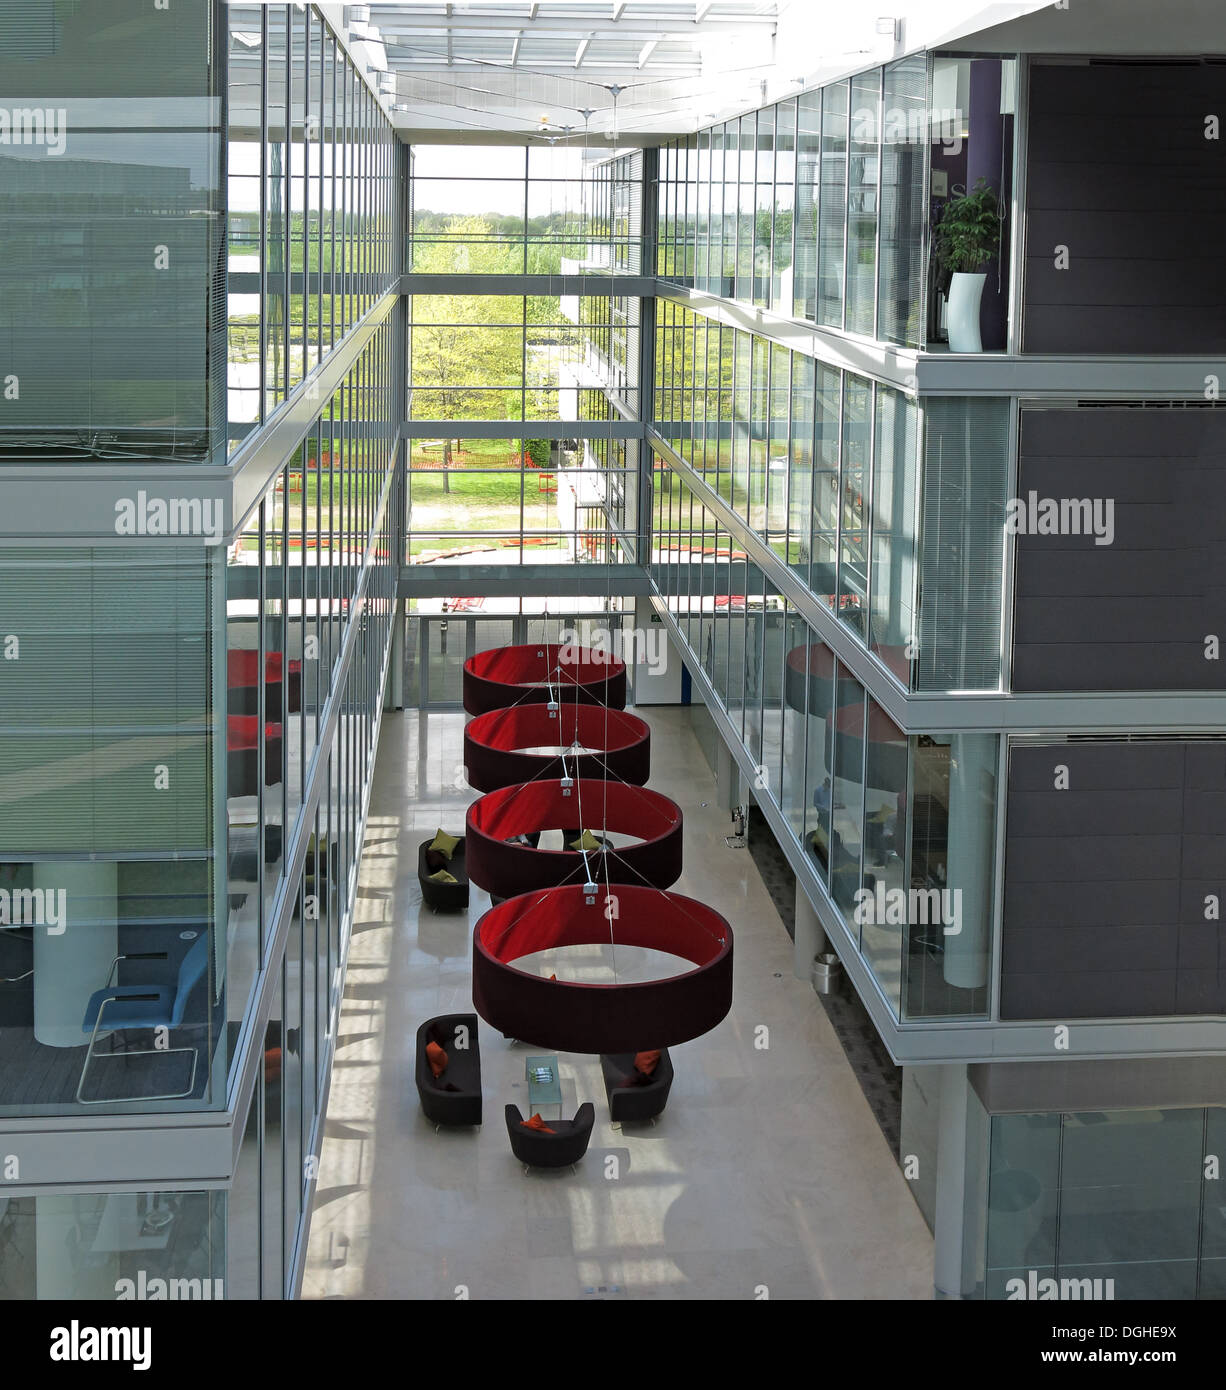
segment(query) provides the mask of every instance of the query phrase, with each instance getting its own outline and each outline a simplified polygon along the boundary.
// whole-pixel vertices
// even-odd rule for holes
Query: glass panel
[[[906,875],[906,844],[901,832],[906,825],[908,790],[908,739],[870,696],[868,704],[868,738],[866,756],[864,819],[864,887],[873,897],[861,900],[861,948],[869,965],[897,1014],[901,1008],[902,954],[907,937],[904,927],[912,915]]]
[[[923,543],[921,554],[918,689],[928,691],[997,690],[1002,686],[1001,629],[1010,403],[1004,399],[932,397],[925,406],[926,431],[921,508]]]
[[[847,216],[847,304],[846,325],[847,331],[873,336],[876,324],[876,241],[880,169],[880,70],[852,80],[852,101],[848,163]]]
[[[795,295],[793,280],[793,230],[796,168],[796,131],[797,115],[795,102],[784,102],[777,107],[772,275],[770,306],[785,314],[792,311]]]
[[[1036,1114],[1032,1115],[998,1115],[991,1118],[990,1167],[987,1200],[987,1240],[985,1297],[996,1301],[1007,1298],[1009,1279],[1048,1278],[1055,1277],[1060,1195],[1060,1116]]]
[[[906,688],[910,685],[911,660],[917,635],[915,618],[917,482],[918,478],[918,410],[915,402],[891,389],[878,384],[876,398],[872,523],[871,609],[869,627],[870,647]]]
[[[924,279],[924,243],[926,220],[925,156],[928,139],[927,55],[919,54],[885,67],[882,133],[882,155],[878,338],[919,348],[923,339]]]
[[[827,86],[822,92],[821,177],[818,260],[818,320],[823,326],[843,328],[844,306],[846,223],[848,204],[848,138],[849,92],[846,82]]]
[[[261,1109],[258,1087],[249,1108],[226,1206],[226,1273],[225,1294],[228,1299],[252,1300],[260,1298],[260,1247],[261,1231],[260,1208],[260,1129]]]
[[[51,1301],[214,1301],[226,1298],[225,1193],[218,1191],[169,1191],[152,1188],[135,1192],[87,1192],[6,1198],[0,1229],[4,1244],[0,1273],[0,1290],[7,1299]]]
[[[808,583],[811,554],[811,533],[813,513],[814,421],[814,390],[816,366],[814,361],[798,352],[791,355],[791,389],[787,535],[787,562],[804,583]]]
[[[809,650],[808,625],[786,605],[784,622],[782,684],[782,781],[781,804],[793,833],[800,839],[804,838],[807,797],[805,773],[807,672]]]
[[[992,922],[998,740],[992,733],[913,738],[910,821],[910,890],[923,896],[911,922],[903,996],[904,1017],[982,1016],[987,1009],[987,986]]]
[[[829,855],[831,896],[851,923],[854,918],[857,891],[861,888],[862,830],[864,799],[865,714],[865,691],[853,675],[840,665],[835,685],[835,707],[827,719],[833,751],[833,771],[830,791],[833,800]],[[858,936],[858,928],[853,925],[853,932]]]
[[[5,355],[0,457],[27,463],[41,457],[96,466],[106,459],[204,464],[225,457],[226,296],[212,293],[225,236],[221,159],[223,103],[213,89],[225,64],[210,62],[212,7],[195,3],[172,22],[152,6],[126,6],[120,20],[105,5],[5,6],[6,30],[0,53],[0,87],[16,105],[5,109],[3,174],[5,217],[0,326]],[[173,108],[172,130],[157,115]]]
[[[796,266],[793,311],[796,316],[813,321],[817,318],[817,267],[819,199],[821,171],[821,91],[803,93],[799,99],[797,147],[796,154],[795,262]]]
[[[812,519],[810,589],[834,609],[836,602],[838,561],[839,495],[839,463],[841,428],[842,375],[838,370],[818,365],[816,371],[813,502]]]
[[[861,637],[865,638],[868,570],[867,526],[870,476],[869,472],[872,419],[873,385],[868,381],[847,373],[844,379],[842,437],[838,616]]]
[[[1114,1278],[1115,1300],[1179,1300],[1195,1298],[1202,1168],[1203,1111],[1198,1109],[1107,1112],[1064,1115],[1062,1127],[1058,1278],[1082,1281]]]

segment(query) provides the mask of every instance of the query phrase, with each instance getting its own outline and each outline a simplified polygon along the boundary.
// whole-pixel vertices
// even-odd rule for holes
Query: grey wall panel
[[[1008,994],[1002,993],[1002,1019],[1048,1019],[1058,1022],[1081,1018],[1138,1017],[1166,1016],[1177,1013],[1177,979],[1175,971],[1157,972],[1148,969],[1053,972],[1050,968],[1038,973],[1008,975]]]
[[[1226,691],[1226,660],[1206,660],[1206,637],[1226,635],[1226,409],[1146,409],[1122,408],[1024,409],[1021,416],[1018,493],[1020,499],[1088,499],[1099,504],[1099,521],[1109,523],[1108,544],[1098,544],[1096,535],[1017,535],[1012,687],[1016,691]]]
[[[1034,64],[1030,77],[1027,194],[1027,249],[1024,345],[1027,352],[1090,353],[1185,353],[1226,349],[1226,262],[1217,251],[1226,236],[1226,184],[1221,177],[1221,143],[1205,139],[1205,115],[1226,108],[1226,66],[1201,63],[1124,63],[1107,61],[1075,66]],[[1056,247],[1068,248],[1069,268],[1056,268]],[[1172,209],[1180,210],[1177,236],[1172,234]]]
[[[1221,921],[1205,920],[1205,896],[1226,897],[1226,744],[1175,740],[1159,742],[1092,742],[1011,748],[1001,968],[1002,1019],[1072,1019],[1226,1012],[1226,952]],[[1052,771],[1061,763],[1069,769],[1069,790],[1056,790]]]

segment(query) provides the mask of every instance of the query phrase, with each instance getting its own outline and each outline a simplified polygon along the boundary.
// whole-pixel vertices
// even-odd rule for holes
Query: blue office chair
[[[105,986],[90,996],[82,1027],[90,1036],[86,1057],[76,1093],[76,1100],[82,1104],[114,1103],[125,1100],[149,1100],[183,1098],[193,1092],[198,1053],[195,1047],[167,1049],[153,1048],[95,1054],[94,1045],[100,1032],[113,1034],[126,1029],[176,1028],[182,1025],[189,996],[206,973],[208,964],[208,934],[203,931],[184,956],[174,988],[162,985],[112,985],[119,962],[126,960],[167,959],[165,952],[133,953],[116,957],[112,964]],[[82,1094],[91,1062],[105,1057],[150,1055],[167,1057],[178,1053],[190,1053],[193,1059],[188,1087],[181,1092],[86,1100]]]

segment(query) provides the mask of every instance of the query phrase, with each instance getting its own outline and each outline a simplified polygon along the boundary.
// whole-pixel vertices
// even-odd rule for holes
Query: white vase
[[[955,272],[952,277],[947,303],[947,328],[950,351],[961,353],[979,353],[983,351],[980,329],[980,307],[987,274]]]

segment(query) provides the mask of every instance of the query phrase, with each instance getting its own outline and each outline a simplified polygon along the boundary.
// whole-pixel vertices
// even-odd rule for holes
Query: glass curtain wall
[[[414,153],[412,267],[435,276],[478,274],[586,275],[595,281],[593,294],[489,294],[457,278],[454,292],[412,296],[410,311],[409,563],[600,563],[636,556],[638,445],[612,401],[620,401],[634,419],[638,400],[640,301],[616,293],[618,276],[641,262],[641,154],[590,166],[581,148],[489,149],[421,146]]]
[[[925,342],[928,218],[925,193],[930,141],[928,56],[917,55],[707,129],[661,148],[657,261],[660,277],[824,326],[917,348]]]
[[[380,297],[395,288],[397,269],[395,182],[396,142],[391,127],[370,90],[347,62],[334,35],[315,7],[227,5],[228,36],[227,219],[228,225],[227,368],[230,453],[272,412]]]
[[[666,459],[656,457],[654,574],[678,626],[687,663],[702,674],[759,767],[754,796],[771,798],[785,817],[900,1019],[986,1017],[987,982],[973,980],[965,956],[982,947],[987,905],[984,890],[994,873],[990,836],[961,837],[976,848],[972,858],[951,859],[950,823],[968,817],[994,824],[996,735],[980,736],[982,747],[904,734],[837,659],[816,630],[775,592],[768,577]],[[905,569],[905,546],[883,535],[882,554]],[[966,902],[965,921],[952,908]]]
[[[1219,1108],[1000,1115],[990,1117],[990,1168],[987,1191],[985,1267],[981,1287],[985,1299],[1055,1297],[1122,1301],[1221,1299],[1226,1291],[1223,1281],[1226,1223],[1218,1197],[1217,1158],[1226,1135],[1226,1113]]]
[[[5,243],[0,273],[0,338],[5,344],[5,406],[0,424],[0,462],[209,464],[225,459],[225,301],[218,289],[217,268],[225,250],[220,126],[224,65],[211,61],[213,8],[209,0],[183,0],[172,19],[142,0],[116,0],[111,5],[59,5],[43,24],[35,12],[8,22],[0,55],[0,90],[40,103],[11,113],[30,120],[0,147],[0,186],[4,191]],[[176,110],[174,131],[160,130],[168,103]]]

